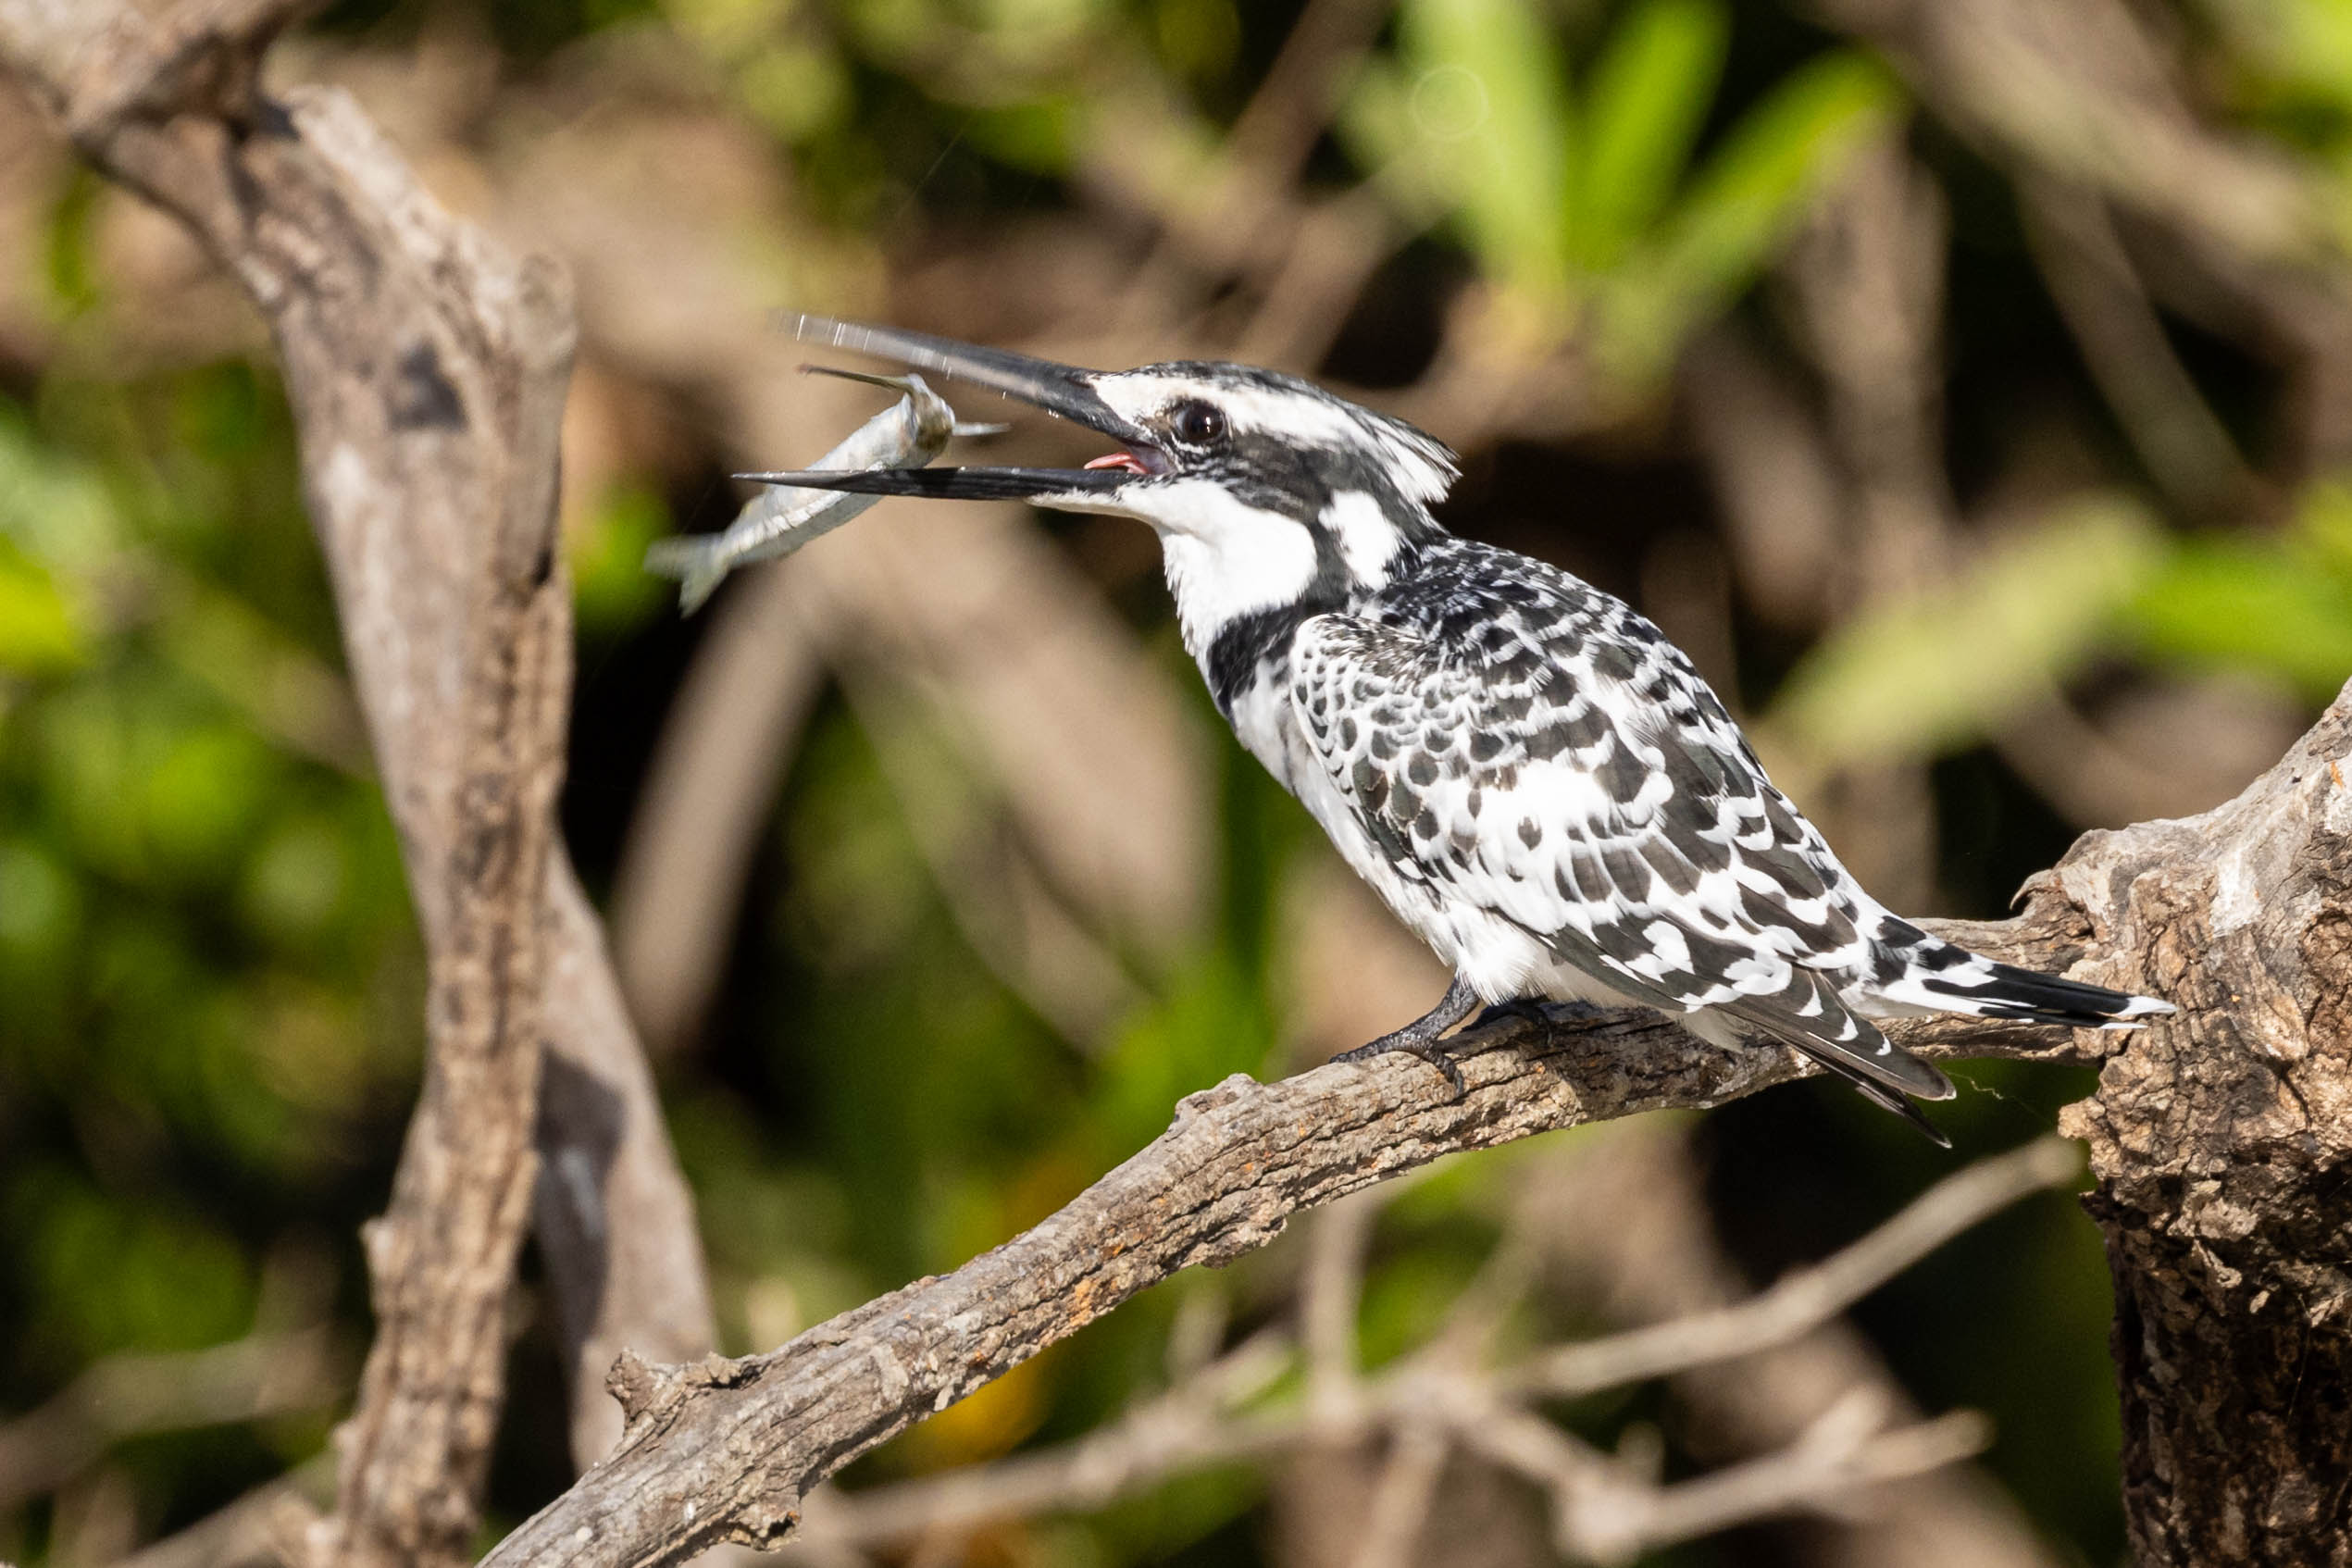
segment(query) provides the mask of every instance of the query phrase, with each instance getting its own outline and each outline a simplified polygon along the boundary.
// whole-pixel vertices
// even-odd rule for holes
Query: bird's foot
[[[1443,1039],[1415,1030],[1410,1026],[1358,1047],[1334,1055],[1332,1062],[1363,1063],[1388,1052],[1402,1052],[1413,1055],[1443,1074],[1453,1090],[1453,1099],[1460,1100],[1467,1093],[1467,1083]]]
[[[1440,1037],[1468,1015],[1479,1001],[1469,982],[1457,974],[1444,996],[1430,1012],[1408,1025],[1360,1047],[1336,1055],[1332,1061],[1363,1062],[1391,1052],[1406,1051],[1440,1071],[1452,1088],[1454,1100],[1461,1100],[1467,1091],[1466,1082]]]

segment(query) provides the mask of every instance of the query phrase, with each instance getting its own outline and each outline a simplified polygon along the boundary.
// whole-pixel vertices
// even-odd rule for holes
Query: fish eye
[[[1205,402],[1194,400],[1179,404],[1171,413],[1169,418],[1170,428],[1176,439],[1188,446],[1206,447],[1223,441],[1227,431],[1227,423],[1222,410]]]

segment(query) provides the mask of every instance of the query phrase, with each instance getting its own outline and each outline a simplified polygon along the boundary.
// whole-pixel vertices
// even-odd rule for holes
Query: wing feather
[[[1497,915],[1535,937],[1562,962],[1644,1002],[1674,1011],[1716,1008],[1885,1087],[1914,1094],[1949,1093],[1941,1075],[1893,1050],[1839,995],[1839,974],[1861,962],[1875,913],[1811,827],[1771,785],[1735,724],[1684,658],[1629,610],[1636,634],[1600,637],[1564,605],[1548,620],[1524,599],[1459,622],[1474,635],[1330,613],[1304,622],[1290,647],[1291,701],[1300,731],[1336,792],[1403,882]]]

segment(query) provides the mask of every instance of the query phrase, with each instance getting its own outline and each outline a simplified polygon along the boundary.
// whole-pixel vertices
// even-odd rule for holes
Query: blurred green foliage
[[[1578,83],[1550,19],[1519,0],[1407,0],[1399,12],[1397,55],[1367,61],[1341,108],[1339,128],[1357,162],[1411,212],[1450,218],[1486,277],[1507,290],[1540,337],[1586,336],[1610,396],[1651,397],[1686,332],[1744,291],[1851,150],[1889,124],[1901,95],[1882,66],[1852,51],[1825,50],[1773,84],[1723,131],[1696,169],[1691,156],[1714,102],[1731,28],[1729,6],[1708,0],[1637,0],[1614,19]]]
[[[2256,667],[2289,679],[2312,702],[2324,703],[2339,690],[2352,664],[2352,490],[2338,479],[2311,485],[2285,527],[2272,537],[2240,534],[2196,538],[2184,541],[2131,601],[2126,624],[2142,649],[2152,657],[2196,666]]]
[[[98,182],[78,174],[56,189],[35,268],[69,350],[0,375],[0,1410],[30,1409],[105,1354],[216,1344],[253,1326],[266,1262],[291,1247],[332,1260],[341,1324],[366,1332],[356,1225],[381,1204],[418,1069],[420,967],[396,851],[340,668],[330,600],[304,522],[284,396],[263,363],[117,366],[93,334],[121,287],[93,258]],[[949,1268],[1043,1214],[1161,1128],[1175,1100],[1224,1076],[1283,1067],[1279,899],[1319,840],[1298,808],[1232,747],[1218,752],[1216,916],[1095,1051],[1059,1037],[965,941],[872,735],[844,702],[826,703],[794,760],[710,1038],[664,1074],[676,1142],[700,1201],[728,1350],[761,1348],[922,1272]],[[1690,335],[1746,302],[1819,191],[1910,108],[1885,64],[1796,22],[1714,0],[1411,0],[1342,86],[1320,168],[1368,181],[1453,272],[1488,285],[1526,341],[1584,344],[1606,404],[1655,406]],[[573,48],[682,43],[778,149],[779,176],[832,238],[887,240],[933,216],[1013,219],[1064,209],[1125,95],[1170,105],[1169,179],[1198,176],[1297,13],[1218,0],[537,0],[462,11],[525,73]],[[1768,740],[1817,767],[1898,754],[1965,769],[1973,841],[2043,865],[2065,834],[1975,747],[2019,694],[2114,663],[2255,671],[2322,701],[2352,668],[2352,487],[2318,483],[2274,529],[2188,534],[2121,487],[2040,514],[1933,597],[1875,608],[1771,668]],[[2089,1228],[2057,1199],[2008,1218],[1873,1301],[1864,1321],[1928,1400],[1985,1406],[2003,1420],[1994,1464],[2053,1535],[2096,1561],[2117,1551],[2102,1271]],[[1833,1090],[1778,1093],[1710,1119],[1729,1231],[1759,1274],[1836,1246],[1947,1166],[1890,1120]],[[852,1480],[931,1468],[1076,1435],[1164,1380],[1170,1327],[1186,1311],[1263,1314],[1287,1265],[1258,1257],[1214,1276],[1179,1278],[860,1465]],[[570,557],[583,641],[583,728],[624,670],[667,693],[687,646],[641,554],[694,501],[650,472],[582,500]],[[2229,41],[2235,103],[2251,125],[2352,169],[2352,44],[2339,5],[2219,1],[2200,14]],[[1519,1153],[1446,1165],[1385,1216],[1362,1317],[1368,1356],[1385,1360],[1425,1335],[1484,1254]],[[1019,1536],[1007,1559],[1044,1564],[1251,1562],[1257,1477],[1226,1471]],[[147,1533],[180,1524],[318,1450],[331,1412],[137,1443],[118,1453]],[[1984,1065],[1940,1120],[1966,1148],[2017,1142],[2080,1086],[2060,1074]],[[1542,518],[1555,556],[1710,518],[1595,502]],[[564,1462],[544,1389],[523,1389],[528,1460],[503,1462],[493,1505],[511,1521]],[[1956,304],[1955,339],[2006,330],[2019,287],[1997,246],[1963,233],[1963,260],[1995,280]],[[429,16],[406,0],[345,0],[322,25],[343,38],[398,44]],[[634,788],[643,747],[575,759],[574,815]],[[44,1562],[59,1512],[42,1502],[0,1518],[0,1560]],[[2018,389],[2087,399],[2075,367],[2046,357],[1974,403],[2005,406]],[[1599,1441],[1644,1412],[1633,1394],[1568,1412]],[[1549,460],[1587,479],[1617,458],[1582,451]],[[612,867],[580,835],[592,883]],[[1164,623],[1142,628],[1178,665]]]
[[[22,1410],[94,1359],[118,1351],[194,1349],[237,1337],[251,1327],[263,1261],[287,1246],[340,1253],[357,1305],[352,1226],[381,1201],[385,1136],[414,1089],[419,967],[393,839],[344,703],[323,583],[294,491],[291,435],[280,392],[259,368],[234,363],[113,382],[56,371],[0,406],[0,1248],[12,1262],[0,1275],[1,1403]],[[127,1450],[143,1511],[160,1521],[205,1508],[316,1450],[322,1424],[269,1424],[237,1441],[156,1441]],[[21,1519],[0,1523],[0,1558],[31,1549]]]
[[[1964,572],[1929,594],[1874,604],[1849,618],[1814,646],[1786,679],[1760,737],[1812,772],[1896,759],[1924,760],[1985,740],[2003,716],[2072,676],[2114,644],[2120,613],[2159,595],[2168,549],[2156,521],[2128,498],[2090,497],[2037,516],[2032,525],[1990,542]]]

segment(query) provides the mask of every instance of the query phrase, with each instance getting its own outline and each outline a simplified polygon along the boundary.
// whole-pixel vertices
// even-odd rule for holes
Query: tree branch
[[[270,324],[301,431],[305,487],[342,616],[343,634],[425,938],[429,970],[427,1077],[386,1215],[367,1235],[380,1331],[342,1447],[339,1512],[313,1544],[339,1561],[458,1561],[470,1540],[502,1390],[506,1296],[534,1188],[566,1328],[579,1354],[601,1365],[623,1339],[690,1355],[709,1343],[709,1312],[691,1214],[595,925],[555,840],[553,817],[570,687],[570,603],[555,535],[556,442],[574,337],[567,285],[551,264],[511,255],[437,205],[346,95],[301,88],[272,103],[255,91],[259,51],[301,6],[267,0],[195,0],[136,6],[15,0],[0,6],[0,56],[93,164],[180,218],[252,296]],[[589,1377],[576,1445],[600,1452],[618,1424]],[[542,1037],[557,1061],[541,1115]],[[551,1182],[539,1187],[535,1139],[549,1146]]]
[[[1041,1225],[949,1275],[918,1282],[825,1324],[767,1355],[659,1368],[625,1357],[613,1378],[630,1420],[622,1447],[491,1554],[492,1565],[675,1562],[724,1540],[772,1545],[792,1527],[808,1489],[853,1458],[1184,1266],[1222,1263],[1273,1238],[1293,1214],[1443,1155],[1654,1107],[1713,1105],[1798,1075],[1786,1052],[1708,1049],[1654,1014],[1598,1013],[1537,1032],[1515,1023],[1478,1032],[1462,1042],[1465,1094],[1451,1101],[1438,1074],[1406,1057],[1322,1068],[1266,1086],[1238,1076],[1182,1101],[1170,1130]],[[2270,957],[2297,950],[2321,889],[2335,891],[2333,963],[2352,964],[2352,915],[2342,915],[2352,803],[2334,763],[2352,739],[2352,688],[2308,736],[2238,800],[2202,817],[2085,836],[2057,867],[2029,882],[2025,912],[2006,923],[1947,923],[1944,932],[2001,958],[2179,999],[2184,1014],[2132,1037],[1942,1019],[1895,1024],[1889,1034],[1928,1056],[2006,1054],[2093,1062],[2113,1050],[2099,1100],[2071,1114],[2077,1126],[2161,1114],[2156,1101],[2114,1095],[2147,1072],[2139,1064],[2190,1058],[2245,1095],[2257,1070],[2275,1086],[2280,1073],[2246,1051],[2249,1026],[2300,1022],[2293,985],[2317,976],[2272,966]],[[2100,1174],[2113,1189],[2139,1160],[2109,1133]],[[2218,955],[2202,940],[2218,916],[2245,940],[2271,946]],[[2188,1143],[2139,1144],[2170,1164],[2192,1157]],[[2259,976],[2269,998],[2251,1014],[2234,1002]],[[2216,956],[2251,972],[2210,970]],[[2131,1184],[2143,1201],[2165,1188]],[[2195,1411],[2166,1415],[2196,1427]]]
[[[1788,1274],[1768,1289],[1740,1303],[1557,1349],[1532,1361],[1513,1375],[1515,1386],[1553,1398],[1571,1398],[1747,1355],[1796,1338],[1831,1321],[1955,1234],[2026,1193],[2063,1182],[2079,1169],[2076,1152],[2063,1141],[2044,1139],[1948,1177],[1889,1222],[1818,1265]]]
[[[1297,1345],[1278,1330],[1263,1330],[1167,1391],[1073,1443],[970,1468],[826,1497],[795,1538],[816,1548],[864,1551],[952,1536],[998,1520],[1096,1507],[1188,1470],[1288,1450],[1361,1440],[1368,1428],[1426,1429],[1429,1379],[1472,1382],[1498,1407],[1550,1399],[1564,1361],[1578,1393],[1691,1370],[1797,1340],[1948,1240],[2030,1193],[2072,1181],[2081,1165],[2074,1149],[2047,1138],[1975,1164],[1939,1184],[1890,1221],[1834,1256],[1738,1304],[1642,1330],[1534,1352],[1500,1366],[1486,1366],[1495,1331],[1524,1298],[1518,1288],[1493,1288],[1494,1263],[1465,1288],[1435,1337],[1374,1378],[1359,1376],[1356,1311],[1361,1254],[1379,1194],[1360,1194],[1321,1211],[1296,1310]],[[1269,1414],[1241,1409],[1302,1360],[1306,1388],[1294,1404]],[[1524,1251],[1508,1232],[1495,1257]]]
[[[331,1408],[348,1388],[352,1359],[323,1323],[287,1331],[267,1331],[192,1352],[118,1353],[97,1362],[37,1410],[0,1425],[0,1510],[14,1508],[29,1498],[58,1488],[125,1439],[142,1435],[248,1421],[283,1413]]]
[[[621,1448],[491,1554],[492,1564],[678,1562],[726,1539],[770,1546],[791,1527],[807,1489],[860,1453],[986,1383],[1184,1266],[1223,1263],[1274,1238],[1295,1213],[1459,1150],[1490,1147],[1545,1130],[1666,1104],[1711,1103],[1797,1075],[1780,1052],[1711,1052],[1655,1018],[1609,1017],[1562,1027],[1549,1047],[1524,1041],[1517,1026],[1486,1031],[1464,1045],[1465,1095],[1449,1102],[1443,1079],[1417,1062],[1331,1066],[1264,1086],[1239,1076],[1183,1100],[1171,1129],[1039,1226],[947,1276],[917,1283],[835,1319],[767,1355],[659,1368],[625,1356],[613,1376],[630,1425]]]

